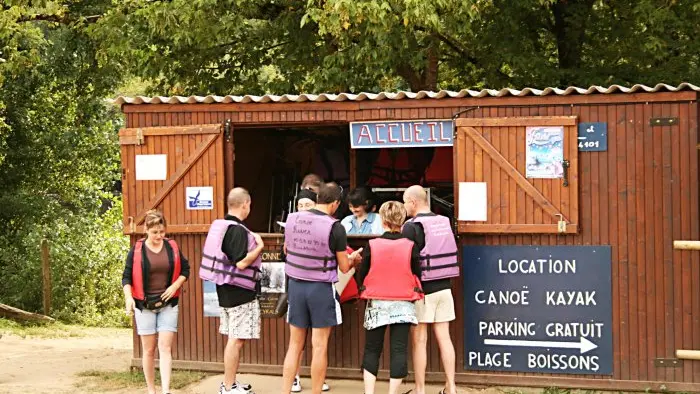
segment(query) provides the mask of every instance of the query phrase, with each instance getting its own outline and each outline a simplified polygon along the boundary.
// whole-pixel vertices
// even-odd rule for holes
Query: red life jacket
[[[453,173],[453,147],[436,147],[434,153],[433,158],[425,173],[425,182],[429,184],[444,183],[452,183],[454,178]]]
[[[417,301],[424,297],[419,279],[411,272],[411,255],[414,242],[404,238],[394,240],[382,238],[377,238],[369,241],[371,256],[370,269],[361,289],[361,299]]]
[[[143,270],[143,261],[142,250],[145,239],[141,239],[136,242],[134,247],[132,277],[132,297],[137,300],[145,300],[145,296]],[[166,239],[172,250],[174,258],[174,262],[173,273],[171,283],[175,282],[179,278],[181,271],[181,264],[179,247],[175,241],[171,239]],[[177,298],[180,293],[180,289],[178,289],[172,298]]]
[[[359,298],[359,291],[357,283],[353,276],[348,282],[345,287],[340,297],[340,303],[345,303],[349,301],[355,300]],[[347,246],[346,251],[349,255],[355,251],[351,248]]]

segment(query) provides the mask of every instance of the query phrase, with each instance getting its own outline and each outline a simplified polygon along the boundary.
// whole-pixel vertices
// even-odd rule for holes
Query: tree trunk
[[[556,37],[557,43],[559,67],[562,72],[561,83],[565,85],[575,84],[577,82],[572,80],[570,70],[576,69],[580,67],[587,23],[593,6],[594,0],[560,0],[551,6],[554,18],[554,32]]]
[[[417,92],[422,90],[429,91],[437,91],[439,58],[439,44],[436,40],[432,40],[429,47],[428,46],[424,67],[420,70],[415,70],[405,63],[397,68],[397,73],[407,81],[412,92]]]

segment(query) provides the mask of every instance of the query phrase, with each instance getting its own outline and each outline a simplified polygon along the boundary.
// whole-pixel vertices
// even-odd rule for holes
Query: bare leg
[[[424,323],[420,323],[412,329],[413,349],[413,362],[415,386],[415,394],[425,394],[425,376],[427,365],[427,353],[426,346],[427,348],[428,325]]]
[[[370,372],[366,370],[363,370],[364,386],[365,389],[364,394],[374,394],[376,380],[376,376],[374,375]]]
[[[446,375],[446,383],[445,390],[447,394],[456,394],[455,375],[455,352],[453,344],[450,337],[449,326],[449,322],[433,323],[433,331],[437,340],[443,367]]]
[[[285,357],[283,372],[282,394],[289,394],[293,383],[296,371],[298,371],[301,354],[304,348],[304,344],[306,337],[306,329],[301,328],[290,325],[290,340],[288,350]]]
[[[151,335],[142,335],[141,340],[143,351],[142,365],[149,394],[156,394],[155,381],[155,352],[157,345],[157,339],[155,334]]]
[[[327,367],[327,351],[328,341],[332,327],[328,327],[324,328],[312,328],[312,349],[313,353],[311,367],[312,394],[321,394],[323,383],[325,379]]]
[[[158,335],[159,363],[159,367],[161,379],[161,384],[162,392],[166,394],[170,392],[170,387],[172,364],[172,346],[175,336],[175,332],[160,332]]]
[[[399,389],[402,383],[403,379],[396,379],[392,378],[390,379],[389,390],[389,394],[397,394],[399,393]]]
[[[240,351],[246,340],[229,337],[225,348],[224,357],[224,383],[228,391],[235,382],[240,360]]]

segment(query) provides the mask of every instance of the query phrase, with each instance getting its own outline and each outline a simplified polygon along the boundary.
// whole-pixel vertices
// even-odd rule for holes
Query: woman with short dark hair
[[[356,188],[351,191],[347,197],[349,208],[352,214],[344,218],[340,223],[345,227],[347,235],[380,235],[384,233],[381,221],[378,214],[373,211],[375,206],[373,193],[365,188]]]

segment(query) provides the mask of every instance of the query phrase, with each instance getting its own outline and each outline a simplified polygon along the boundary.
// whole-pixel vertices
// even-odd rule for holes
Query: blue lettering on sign
[[[613,371],[612,322],[611,246],[464,246],[462,250],[464,273],[464,308],[465,370],[611,375]]]
[[[388,148],[453,146],[453,134],[454,126],[452,120],[418,120],[414,121],[391,121],[369,122],[350,122],[351,149],[366,148]]]
[[[591,123],[580,123],[578,126],[578,151],[607,151],[607,123],[603,122],[595,122]]]

